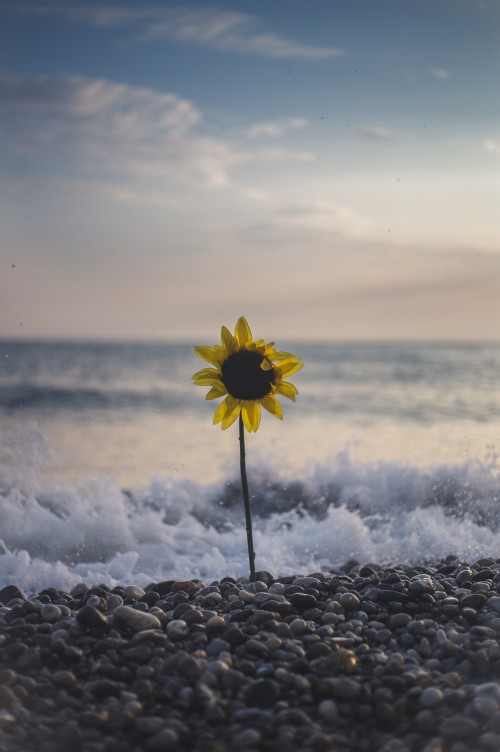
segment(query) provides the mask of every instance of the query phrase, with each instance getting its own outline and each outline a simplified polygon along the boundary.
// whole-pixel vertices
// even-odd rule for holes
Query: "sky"
[[[416,339],[499,340],[500,290],[500,0],[272,0],[193,2],[116,0],[33,2],[0,2],[0,338],[183,340],[214,344],[222,323],[231,328],[243,313],[257,337],[326,340]]]

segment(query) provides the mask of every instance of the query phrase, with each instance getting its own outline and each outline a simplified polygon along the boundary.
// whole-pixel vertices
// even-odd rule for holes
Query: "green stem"
[[[248,552],[250,572],[250,581],[254,582],[256,578],[255,571],[255,554],[253,546],[253,541],[252,524],[247,477],[246,473],[245,450],[244,427],[241,413],[240,412],[239,421],[240,460],[240,466],[242,489],[245,513]]]

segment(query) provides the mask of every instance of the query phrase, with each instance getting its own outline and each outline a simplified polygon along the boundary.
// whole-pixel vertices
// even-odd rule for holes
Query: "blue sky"
[[[0,336],[157,339],[203,337],[215,341],[221,323],[231,326],[239,314],[247,315],[256,335],[264,337],[350,339],[497,339],[500,316],[500,97],[500,3],[496,0],[311,0],[255,0],[251,2],[56,2],[5,2],[0,11]]]

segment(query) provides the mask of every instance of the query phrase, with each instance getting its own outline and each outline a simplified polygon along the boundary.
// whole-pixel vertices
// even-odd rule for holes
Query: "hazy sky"
[[[240,314],[246,315],[256,335],[268,338],[432,338],[499,339],[500,307],[500,0],[227,0],[208,2],[67,1],[41,2],[18,0],[0,5],[0,337],[179,338],[216,342],[221,323],[232,326]]]

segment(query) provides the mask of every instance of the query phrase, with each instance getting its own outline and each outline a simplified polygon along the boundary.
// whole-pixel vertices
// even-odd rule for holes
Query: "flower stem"
[[[250,581],[252,582],[256,580],[255,569],[255,554],[253,546],[253,542],[252,523],[246,470],[245,453],[244,426],[242,417],[240,412],[239,421],[240,460],[240,466],[242,489],[245,513],[248,552],[250,572]]]

